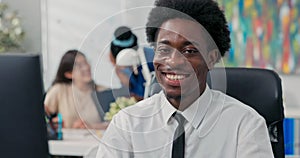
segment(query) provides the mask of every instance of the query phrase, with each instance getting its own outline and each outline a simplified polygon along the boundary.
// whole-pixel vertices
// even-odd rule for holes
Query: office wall
[[[300,75],[280,75],[280,76],[282,80],[283,91],[284,95],[283,98],[285,106],[285,111],[286,117],[291,117],[300,118],[300,97],[299,93],[300,89]]]

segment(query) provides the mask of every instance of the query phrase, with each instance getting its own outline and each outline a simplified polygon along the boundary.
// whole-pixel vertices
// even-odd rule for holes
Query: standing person
[[[102,123],[99,113],[92,97],[92,92],[95,90],[100,91],[106,88],[95,84],[92,79],[90,66],[86,59],[85,55],[77,50],[69,50],[64,54],[62,58],[54,81],[47,93],[44,102],[46,113],[50,114],[54,114],[61,113],[63,121],[64,128],[98,128],[103,129],[107,127],[107,123]]]
[[[134,71],[132,67],[124,67],[116,65],[116,60],[118,53],[124,49],[131,48],[135,50],[138,50],[138,40],[137,36],[133,33],[129,27],[124,26],[120,26],[115,30],[114,35],[114,39],[111,43],[110,48],[110,59],[113,65],[116,66],[116,73],[119,78],[121,83],[123,87],[125,87],[129,88],[130,94],[138,100],[142,100],[144,96],[145,86],[144,87],[145,81],[145,80],[142,74],[142,68],[140,65],[137,69],[136,73],[134,73]],[[154,71],[154,69],[152,64],[148,64],[150,71]],[[144,51],[149,49],[144,48]],[[149,54],[152,52],[148,53]]]
[[[267,158],[273,157],[271,145],[265,121],[254,109],[221,92],[210,89],[206,83],[207,74],[230,47],[229,31],[225,17],[215,1],[211,0],[157,0],[149,15],[146,30],[148,41],[154,45],[155,52],[154,63],[156,77],[163,90],[158,94],[139,102],[135,105],[124,109],[114,116],[102,139],[98,151],[97,158],[112,157],[125,158],[136,157],[150,158],[154,157],[173,158],[208,158],[256,158],[260,157]]]

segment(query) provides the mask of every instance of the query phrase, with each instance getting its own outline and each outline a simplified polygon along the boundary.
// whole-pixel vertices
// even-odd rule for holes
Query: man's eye
[[[158,48],[156,52],[159,53],[170,53],[171,51],[171,49],[167,48]]]
[[[193,54],[198,53],[200,52],[196,49],[185,49],[187,50],[183,50],[182,53],[183,54]]]

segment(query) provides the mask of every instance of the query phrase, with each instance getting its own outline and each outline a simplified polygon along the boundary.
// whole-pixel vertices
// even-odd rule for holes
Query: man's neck
[[[183,111],[195,102],[201,95],[204,91],[198,93],[196,92],[192,94],[184,95],[178,97],[174,97],[166,96],[168,101],[170,102],[172,106],[180,111]]]

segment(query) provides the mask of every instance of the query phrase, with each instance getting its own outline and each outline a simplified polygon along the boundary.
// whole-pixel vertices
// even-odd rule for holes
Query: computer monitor
[[[124,87],[120,88],[114,89],[110,89],[108,90],[97,92],[95,92],[94,97],[97,108],[99,113],[102,118],[102,120],[106,112],[108,112],[110,107],[110,103],[115,102],[115,100],[119,97],[130,97],[130,93],[128,88]]]
[[[0,117],[1,124],[0,137],[0,157],[19,158],[24,157],[29,158],[44,158],[48,157],[48,148],[46,128],[44,113],[43,96],[44,91],[41,72],[40,59],[39,55],[15,54],[2,54],[0,57]]]

